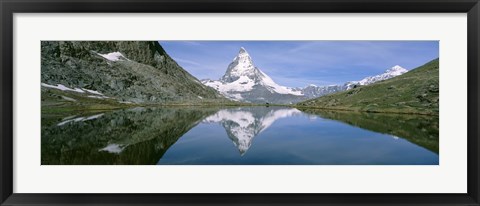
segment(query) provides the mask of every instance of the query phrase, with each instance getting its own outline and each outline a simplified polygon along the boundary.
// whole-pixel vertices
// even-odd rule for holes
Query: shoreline
[[[439,113],[423,112],[415,112],[393,111],[371,111],[361,110],[345,108],[338,108],[316,107],[310,107],[294,105],[290,105],[272,104],[268,105],[262,104],[202,104],[187,103],[179,104],[174,103],[164,104],[137,104],[134,103],[130,104],[121,105],[101,104],[73,105],[41,106],[41,113],[51,114],[58,113],[69,112],[96,111],[110,111],[114,110],[141,107],[196,107],[200,108],[205,107],[205,108],[218,107],[222,108],[239,107],[287,107],[294,108],[298,109],[302,111],[309,110],[322,110],[327,111],[350,112],[369,113],[392,114],[418,115],[435,116],[439,116]]]

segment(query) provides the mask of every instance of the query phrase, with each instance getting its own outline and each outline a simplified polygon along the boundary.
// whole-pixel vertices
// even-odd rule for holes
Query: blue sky
[[[159,41],[169,55],[177,61],[187,71],[199,79],[219,79],[225,72],[229,64],[239,51],[240,47],[244,47],[253,59],[255,65],[280,85],[292,87],[305,86],[309,84],[323,85],[340,84],[354,80],[360,80],[366,77],[382,73],[393,66],[398,65],[410,70],[422,65],[427,62],[439,57],[439,41]]]

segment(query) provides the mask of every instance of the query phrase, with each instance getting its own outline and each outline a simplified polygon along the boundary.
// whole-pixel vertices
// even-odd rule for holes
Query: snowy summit
[[[366,85],[373,84],[373,83],[389,79],[403,74],[410,71],[398,65],[395,65],[381,74],[373,76],[367,77],[359,81],[354,81],[346,83],[347,90],[353,88],[355,84],[356,85]]]
[[[225,96],[235,100],[260,103],[267,102],[278,102],[279,99],[286,99],[281,97],[283,95],[287,95],[289,100],[297,96],[302,97],[303,95],[301,91],[295,91],[290,88],[278,85],[270,77],[255,66],[251,57],[245,48],[241,47],[238,54],[229,65],[223,77],[219,80],[204,80],[202,83],[217,90]]]

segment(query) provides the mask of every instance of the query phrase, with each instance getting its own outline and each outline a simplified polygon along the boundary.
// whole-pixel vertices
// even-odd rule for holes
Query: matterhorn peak
[[[247,53],[246,49],[244,47],[240,47],[240,49],[239,53]]]
[[[302,91],[297,90],[287,87],[278,85],[274,80],[255,66],[252,59],[244,47],[240,47],[238,54],[234,57],[233,61],[229,64],[225,73],[218,81],[202,81],[202,83],[215,89],[228,98],[238,101],[261,103],[280,103],[291,104],[305,99]]]
[[[233,61],[239,61],[252,63],[251,56],[250,58],[249,54],[244,47],[241,47],[239,51],[237,56],[235,57]]]
[[[241,47],[238,54],[237,55],[229,65],[225,74],[222,78],[221,80],[225,82],[233,82],[237,80],[243,76],[243,77],[247,77],[253,80],[258,78],[254,77],[260,73],[261,72],[255,71],[257,70],[254,64],[252,59],[249,55],[244,47]]]

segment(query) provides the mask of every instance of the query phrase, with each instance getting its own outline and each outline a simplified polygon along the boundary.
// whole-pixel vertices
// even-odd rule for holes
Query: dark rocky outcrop
[[[43,41],[41,45],[42,69],[41,79],[42,83],[53,85],[61,84],[71,88],[83,88],[98,91],[109,97],[113,97],[121,101],[128,101],[138,103],[170,103],[228,101],[213,89],[202,84],[194,77],[177,64],[165,51],[157,41]],[[119,61],[111,61],[99,55],[114,52],[120,52],[125,58]]]

